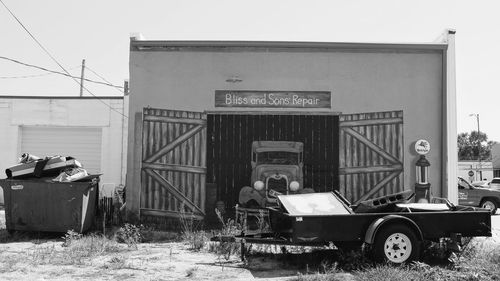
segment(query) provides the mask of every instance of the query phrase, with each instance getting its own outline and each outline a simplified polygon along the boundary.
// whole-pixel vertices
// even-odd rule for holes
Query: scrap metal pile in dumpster
[[[8,231],[12,232],[17,230],[24,231],[64,232],[71,230],[81,233],[87,231],[92,225],[95,214],[98,192],[99,174],[92,175],[88,174],[79,161],[72,157],[54,156],[41,158],[26,153],[21,156],[18,164],[6,169],[7,179],[0,179],[0,185],[3,189],[4,194],[6,225]]]

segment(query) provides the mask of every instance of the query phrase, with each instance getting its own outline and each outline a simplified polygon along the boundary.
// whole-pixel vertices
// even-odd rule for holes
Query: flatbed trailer
[[[442,239],[446,239],[458,249],[462,237],[491,236],[491,213],[485,209],[462,206],[455,206],[446,200],[442,203],[406,203],[406,199],[402,199],[403,193],[374,199],[365,202],[360,206],[353,206],[337,192],[293,195],[278,195],[279,207],[268,208],[270,231],[259,233],[250,233],[243,231],[241,235],[230,237],[214,237],[214,241],[238,242],[242,244],[242,257],[245,258],[244,245],[248,243],[305,246],[327,246],[333,244],[339,248],[350,248],[364,244],[371,248],[375,260],[399,263],[420,259],[425,241],[438,242]]]

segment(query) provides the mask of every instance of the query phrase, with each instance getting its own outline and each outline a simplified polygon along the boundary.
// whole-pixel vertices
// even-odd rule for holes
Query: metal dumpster
[[[92,224],[95,214],[96,199],[98,187],[98,180],[83,182],[46,182],[39,179],[35,180],[27,180],[5,179],[0,181],[0,185],[3,189],[4,195],[6,226],[9,232],[17,230],[28,231],[65,232],[69,230],[73,230],[80,233],[88,230]]]

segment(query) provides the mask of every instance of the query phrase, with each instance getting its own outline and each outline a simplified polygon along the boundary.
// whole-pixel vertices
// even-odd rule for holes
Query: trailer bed
[[[250,220],[248,215],[253,214],[258,222],[262,223],[263,215],[268,216],[269,228],[265,231],[248,231],[249,228],[245,225],[241,234],[236,236],[216,236],[211,240],[222,242],[237,242],[242,244],[242,257],[244,257],[246,243],[303,246],[329,246],[334,245],[340,248],[348,248],[357,247],[364,243],[373,249],[376,259],[399,263],[418,259],[425,241],[439,242],[446,238],[449,245],[458,250],[462,237],[491,236],[491,215],[489,210],[463,206],[456,206],[444,199],[445,204],[435,204],[407,203],[409,199],[404,196],[413,193],[405,191],[400,193],[365,201],[356,206],[352,205],[337,192],[290,195],[278,195],[278,207],[250,211],[247,209],[237,210],[237,214],[243,215],[244,225]]]

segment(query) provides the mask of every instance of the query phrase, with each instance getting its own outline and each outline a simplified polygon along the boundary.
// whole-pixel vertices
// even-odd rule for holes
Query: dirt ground
[[[56,251],[61,250],[61,242],[49,242],[39,244],[31,242],[10,243],[0,245],[0,261],[4,263],[0,268],[0,280],[7,280],[252,280],[256,278],[260,280],[281,280],[276,278],[277,272],[273,270],[269,277],[265,277],[262,271],[256,272],[244,267],[242,263],[235,258],[229,261],[219,262],[216,256],[205,251],[195,252],[187,250],[187,245],[180,243],[152,244],[139,244],[137,250],[127,250],[123,252],[92,258],[82,264],[70,265],[59,265],[55,266],[50,264],[36,265],[38,261],[30,257],[31,253],[54,247]],[[278,275],[289,276],[294,276],[295,272],[282,272]]]
[[[208,251],[209,243],[200,251],[189,250],[189,244],[180,242],[160,243],[141,243],[134,247],[129,247],[124,244],[116,244],[119,248],[116,252],[108,253],[82,259],[75,259],[67,253],[68,249],[63,247],[63,240],[57,236],[41,238],[30,236],[20,238],[21,242],[0,242],[0,280],[194,280],[288,280],[296,278],[298,270],[292,267],[283,268],[280,261],[266,257],[255,257],[245,264],[240,260],[239,256],[232,255],[228,260]],[[4,211],[0,209],[0,232],[6,236]]]
[[[161,243],[138,243],[137,248],[128,246],[124,244],[116,244],[116,251],[99,255],[77,259],[68,254],[68,249],[63,247],[63,240],[58,237],[32,237],[23,238],[18,242],[0,242],[0,280],[194,280],[293,280],[297,278],[298,271],[304,273],[304,260],[314,263],[315,253],[296,255],[295,259],[301,259],[301,266],[290,265],[290,259],[284,261],[274,257],[265,256],[252,256],[245,265],[236,255],[226,259],[208,251],[208,244],[200,251],[190,250],[188,244],[179,242]],[[498,241],[500,230],[500,216],[492,216],[494,240]],[[0,209],[0,232],[6,233],[5,226],[4,211]],[[353,275],[347,274],[340,279],[353,280]],[[308,268],[307,271],[312,272],[318,269]]]

